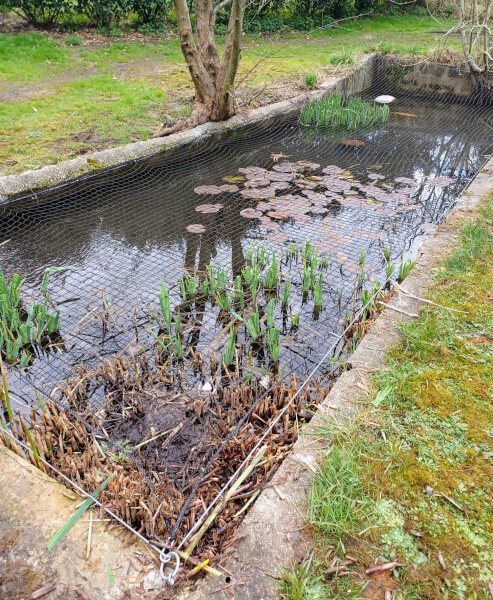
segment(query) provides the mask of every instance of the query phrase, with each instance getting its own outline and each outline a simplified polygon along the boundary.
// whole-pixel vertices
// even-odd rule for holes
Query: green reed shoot
[[[394,275],[395,271],[395,265],[392,263],[388,262],[386,265],[385,270],[386,280],[390,280],[393,275]]]
[[[295,329],[299,327],[300,315],[300,313],[299,312],[297,313],[292,313],[290,316],[290,320],[291,326],[294,330]]]
[[[266,311],[266,318],[267,328],[270,329],[274,327],[275,319],[275,312],[276,302],[275,298],[271,298],[267,304]]]
[[[366,258],[366,254],[363,249],[360,250],[359,261],[359,266],[363,268],[365,264]]]
[[[312,286],[312,281],[311,270],[309,266],[303,264],[302,290],[304,295],[308,294]]]
[[[272,254],[271,263],[264,275],[263,280],[263,285],[264,289],[269,290],[275,289],[278,285],[280,280],[279,263],[275,254]]]
[[[245,297],[242,282],[241,276],[237,275],[235,278],[235,287],[234,296],[235,300],[239,305],[241,310],[245,310]]]
[[[323,275],[320,273],[315,283],[313,290],[315,307],[320,308],[323,306]]]
[[[292,260],[296,260],[298,255],[299,247],[298,249],[298,244],[294,243],[290,243],[287,249],[286,254],[287,259]]]
[[[222,312],[229,312],[231,309],[231,299],[228,293],[224,292],[219,292],[216,297],[215,299],[216,303]]]
[[[390,260],[392,251],[390,247],[386,246],[385,246],[382,251],[383,253],[384,260],[387,264]]]
[[[415,260],[413,261],[404,260],[403,255],[401,257],[401,263],[399,268],[399,272],[397,278],[398,283],[402,283],[406,277],[407,277],[414,266],[416,262]]]
[[[246,322],[246,327],[249,334],[253,341],[257,340],[261,336],[262,330],[261,332],[260,318],[257,310],[252,313],[250,317]]]
[[[273,362],[278,362],[280,357],[280,331],[276,327],[272,327],[267,330],[267,334],[266,339],[270,357]]]
[[[222,359],[223,363],[226,367],[230,366],[233,362],[235,357],[236,337],[236,330],[232,329],[229,337],[224,347]]]
[[[159,300],[164,321],[164,328],[169,334],[171,331],[171,321],[170,300],[169,291],[162,282],[161,286],[161,290],[159,294]]]
[[[331,262],[329,257],[323,257],[320,262],[320,268],[326,270],[330,266],[330,262]]]
[[[175,332],[179,337],[183,331],[183,326],[181,320],[181,316],[180,312],[176,312],[174,316]]]

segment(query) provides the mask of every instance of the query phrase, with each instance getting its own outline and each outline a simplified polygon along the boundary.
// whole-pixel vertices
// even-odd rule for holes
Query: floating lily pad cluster
[[[225,176],[224,180],[236,182],[223,185],[203,185],[195,188],[196,194],[214,196],[227,193],[237,195],[244,201],[257,202],[256,206],[248,206],[239,210],[242,218],[257,220],[260,232],[268,238],[279,243],[287,241],[289,237],[281,225],[286,222],[302,227],[309,226],[323,238],[328,233],[332,234],[334,218],[331,213],[338,207],[363,211],[389,217],[405,212],[421,210],[421,204],[409,201],[416,195],[415,181],[407,177],[397,177],[389,182],[384,174],[376,172],[367,172],[366,181],[360,181],[348,170],[335,165],[329,165],[322,168],[320,164],[302,160],[294,162],[285,160],[276,163],[269,169],[257,166],[250,166],[239,169],[239,175]],[[225,203],[205,203],[197,206],[195,210],[203,214],[220,212]],[[430,176],[426,181],[429,186],[444,187],[454,182],[453,178],[441,176],[437,177]],[[197,224],[192,224],[187,228],[190,233],[203,233],[204,229]]]

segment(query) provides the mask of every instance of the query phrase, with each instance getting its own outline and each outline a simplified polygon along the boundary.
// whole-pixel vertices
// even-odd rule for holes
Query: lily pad
[[[270,179],[264,177],[258,176],[254,176],[256,177],[248,177],[248,178],[244,185],[245,188],[255,188],[266,187],[270,185]]]
[[[189,233],[193,233],[198,234],[203,233],[207,230],[206,229],[202,224],[191,224],[186,227],[186,229]]]
[[[256,200],[266,200],[275,196],[275,190],[270,187],[265,187],[261,188],[245,189],[240,191],[240,195],[244,198]]]
[[[406,177],[396,177],[395,179],[394,177],[394,182],[401,184],[413,184],[414,182],[414,180],[410,178]]]
[[[203,185],[194,188],[194,192],[197,194],[202,195],[218,195],[222,193],[224,192],[222,191],[221,186],[211,185]]]
[[[231,184],[235,184],[243,182],[246,178],[242,175],[228,175],[223,177],[223,180]]]
[[[240,215],[245,218],[252,219],[259,219],[262,217],[262,213],[252,208],[246,208],[240,211]]]
[[[368,173],[368,178],[372,180],[381,180],[385,179],[385,176],[382,175],[377,173]]]
[[[322,169],[322,173],[329,175],[342,174],[345,170],[335,165],[330,165]]]
[[[224,192],[233,193],[234,193],[239,191],[239,187],[237,185],[233,184],[224,184],[218,187]]]
[[[285,181],[273,181],[270,183],[270,187],[275,190],[283,190],[287,189],[292,186],[289,182]]]
[[[320,164],[308,161],[302,160],[295,162],[296,166],[304,170],[316,170],[320,168]]]
[[[203,204],[196,206],[195,211],[204,214],[211,214],[219,212],[224,206],[223,204]]]
[[[264,174],[268,171],[265,168],[256,166],[251,166],[247,167],[241,168],[238,169],[240,173],[242,173],[246,175],[254,173],[259,174]]]

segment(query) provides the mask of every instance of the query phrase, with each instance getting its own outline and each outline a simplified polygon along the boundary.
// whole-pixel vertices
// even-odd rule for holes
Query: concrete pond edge
[[[226,556],[221,564],[228,575],[225,579],[210,576],[194,590],[185,590],[176,597],[182,600],[205,600],[209,598],[248,600],[271,600],[279,598],[278,581],[289,566],[303,559],[312,546],[309,536],[303,533],[307,525],[306,514],[307,500],[320,458],[328,441],[317,436],[317,431],[328,418],[341,422],[351,418],[367,400],[373,374],[386,366],[386,352],[400,340],[399,326],[402,322],[411,320],[423,305],[421,301],[396,290],[385,309],[378,316],[349,360],[350,370],[343,372],[318,408],[318,412],[303,430],[290,453],[249,511],[237,531],[238,542],[226,551]],[[493,158],[491,158],[461,196],[443,224],[425,240],[420,249],[416,264],[402,286],[408,293],[419,298],[425,296],[439,265],[455,248],[460,237],[460,227],[478,214],[481,201],[487,193],[493,191]]]
[[[146,158],[185,146],[200,139],[201,141],[216,135],[240,129],[246,126],[262,122],[270,118],[294,114],[308,101],[319,98],[328,93],[341,92],[352,94],[360,93],[370,85],[375,54],[371,53],[367,55],[348,73],[328,78],[319,84],[318,89],[302,93],[290,99],[270,104],[236,115],[224,122],[211,122],[164,137],[150,139],[83,155],[73,159],[18,174],[0,176],[0,206],[19,196],[72,181],[83,176],[90,176],[108,168],[122,166],[133,161]]]

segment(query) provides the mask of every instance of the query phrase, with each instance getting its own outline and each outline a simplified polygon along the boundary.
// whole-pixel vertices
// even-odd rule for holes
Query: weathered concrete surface
[[[261,494],[239,528],[238,535],[243,536],[221,565],[232,575],[219,584],[217,578],[207,579],[198,590],[184,592],[178,597],[182,600],[205,600],[211,598],[233,600],[271,600],[279,597],[277,582],[287,567],[305,556],[311,542],[306,520],[307,498],[321,451],[325,448],[328,440],[317,435],[317,428],[323,425],[326,418],[341,420],[349,418],[367,398],[373,373],[385,366],[386,351],[399,340],[398,324],[418,312],[423,303],[398,291],[389,303],[390,308],[386,308],[376,320],[350,359],[351,370],[343,373],[319,408],[318,413],[304,430],[289,456],[283,463],[265,491]],[[488,163],[460,199],[444,224],[423,244],[415,267],[402,286],[405,291],[417,297],[424,297],[438,265],[457,245],[460,229],[468,218],[476,216],[481,198],[488,192],[493,190],[493,158]]]
[[[89,154],[70,160],[19,174],[0,177],[0,205],[13,196],[30,192],[72,180],[80,176],[98,172],[102,169],[177,148],[201,139],[254,124],[276,116],[294,114],[309,100],[320,97],[329,92],[342,91],[349,94],[358,94],[371,85],[373,54],[368,54],[350,74],[329,78],[319,85],[319,89],[301,94],[291,99],[268,105],[233,117],[227,121],[216,123],[211,122],[166,137],[137,142]]]
[[[45,586],[54,588],[41,597],[48,600],[127,600],[134,598],[155,598],[162,586],[156,559],[146,545],[136,542],[133,535],[128,536],[125,529],[119,526],[107,531],[104,526],[109,524],[101,522],[98,510],[87,511],[51,553],[46,549],[46,543],[71,516],[83,499],[77,496],[58,483],[5,448],[0,446],[0,600],[29,600],[34,592]],[[90,552],[87,558],[89,528],[91,528]],[[137,587],[148,592],[138,593]]]
[[[478,78],[467,69],[448,65],[432,63],[426,61],[418,63],[402,60],[397,61],[387,56],[380,56],[374,62],[374,79],[389,89],[393,89],[397,86],[399,90],[414,94],[430,93],[436,97],[445,96],[468,99],[478,93]],[[493,75],[490,73],[481,75],[482,87],[482,102],[493,103]]]

